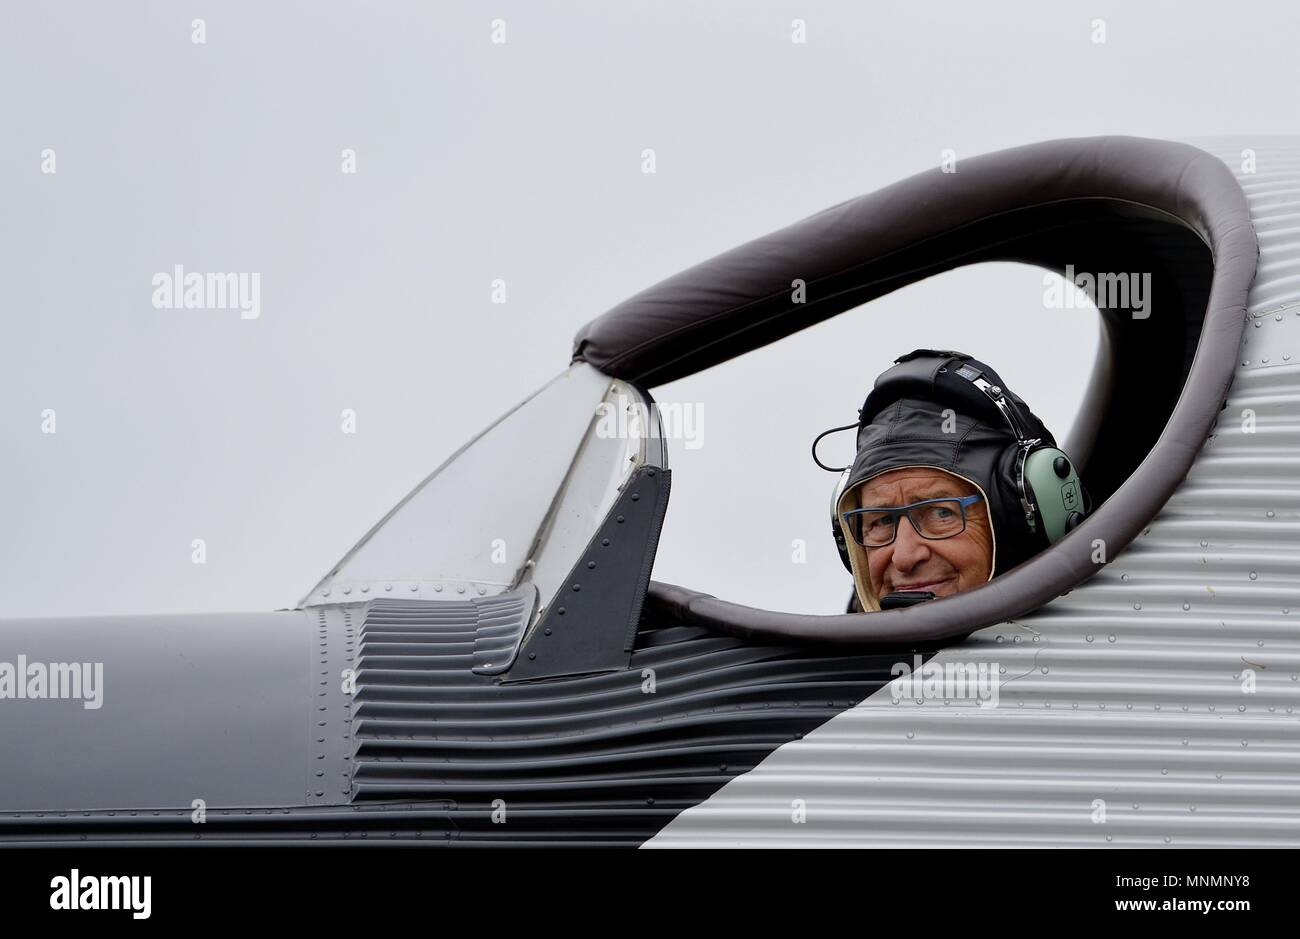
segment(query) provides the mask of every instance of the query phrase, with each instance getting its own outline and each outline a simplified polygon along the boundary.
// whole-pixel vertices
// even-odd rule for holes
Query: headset
[[[1021,412],[1018,400],[986,377],[986,368],[966,354],[954,351],[920,349],[894,360],[897,365],[923,357],[961,360],[952,374],[967,381],[996,408],[1015,438],[1017,450],[1014,482],[1027,530],[1044,547],[1055,543],[1079,525],[1092,510],[1091,499],[1073,462],[1064,451],[1030,434],[1035,422]],[[869,413],[865,404],[856,423],[825,430],[812,443],[813,460],[823,469],[840,473],[832,494],[830,509],[832,532],[842,562],[847,570],[852,571],[848,548],[838,514],[838,506],[853,467],[830,467],[821,462],[816,453],[817,445],[826,435],[851,428],[861,428],[863,422],[874,418],[879,409]]]

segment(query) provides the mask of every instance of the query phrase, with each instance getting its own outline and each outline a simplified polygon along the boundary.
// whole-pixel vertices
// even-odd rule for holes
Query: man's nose
[[[931,556],[928,541],[920,536],[905,515],[899,518],[891,563],[901,572],[906,572]]]

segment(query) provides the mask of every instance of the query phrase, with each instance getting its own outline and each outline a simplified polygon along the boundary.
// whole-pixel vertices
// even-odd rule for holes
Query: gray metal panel
[[[265,613],[120,616],[0,621],[0,661],[13,663],[21,653],[30,662],[103,663],[102,706],[88,710],[80,700],[0,699],[0,751],[5,769],[0,774],[0,811],[186,808],[199,798],[209,806],[283,806],[303,803],[307,759],[308,662],[311,631],[307,615],[299,610]]]
[[[1242,355],[1225,408],[1186,480],[1141,536],[1091,580],[1017,623],[991,627],[940,653],[934,662],[995,662],[1003,669],[998,707],[975,706],[968,701],[895,701],[888,686],[798,741],[784,745],[754,770],[673,820],[650,845],[844,846],[1029,845],[1100,846],[1300,846],[1300,486],[1300,139],[1251,139],[1194,142],[1231,166],[1246,193],[1261,249]],[[1257,173],[1241,173],[1243,148],[1257,153]],[[1246,668],[1256,673],[1255,693],[1245,693]],[[795,821],[793,800],[803,800],[803,821]],[[1098,821],[1097,799],[1105,801],[1105,821]],[[1249,432],[1246,411],[1254,411],[1254,432]]]
[[[0,844],[295,844],[636,845],[731,778],[752,768],[775,747],[823,723],[889,680],[890,657],[758,645],[669,622],[647,622],[638,635],[629,670],[563,680],[505,684],[471,670],[480,631],[500,599],[480,598],[464,602],[374,600],[368,604],[313,609],[311,657],[326,684],[311,687],[311,735],[312,805],[273,808],[213,808],[202,825],[193,824],[188,806],[109,810],[5,811],[0,805]],[[358,670],[355,700],[337,695],[336,669],[352,665]],[[355,746],[355,779],[348,776]]]
[[[310,648],[311,696],[307,711],[308,773],[304,803],[310,806],[341,805],[351,800],[352,751],[354,747],[352,729],[352,709],[362,624],[369,603],[310,607],[307,613],[316,630]]]
[[[641,466],[633,473],[619,498],[580,555],[575,560],[567,578],[536,625],[530,630],[519,658],[506,676],[509,681],[532,680],[626,668],[641,618],[643,602],[669,498],[671,471],[653,466]]]

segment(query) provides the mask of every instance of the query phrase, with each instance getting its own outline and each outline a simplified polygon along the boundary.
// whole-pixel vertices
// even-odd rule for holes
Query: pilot
[[[949,596],[978,587],[1026,560],[1073,529],[1087,515],[1087,496],[1075,467],[1045,426],[987,365],[959,351],[919,349],[901,357],[877,379],[858,416],[856,458],[843,472],[833,502],[834,530],[842,558],[856,585],[849,612],[889,609]]]

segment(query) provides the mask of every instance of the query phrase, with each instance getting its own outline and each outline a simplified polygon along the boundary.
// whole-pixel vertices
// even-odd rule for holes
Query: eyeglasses
[[[897,507],[866,507],[844,512],[843,516],[853,538],[863,547],[881,547],[891,544],[896,538],[900,516],[906,516],[917,534],[929,540],[940,540],[952,537],[964,531],[966,526],[966,507],[982,499],[980,494],[961,497],[947,497],[928,499]]]

